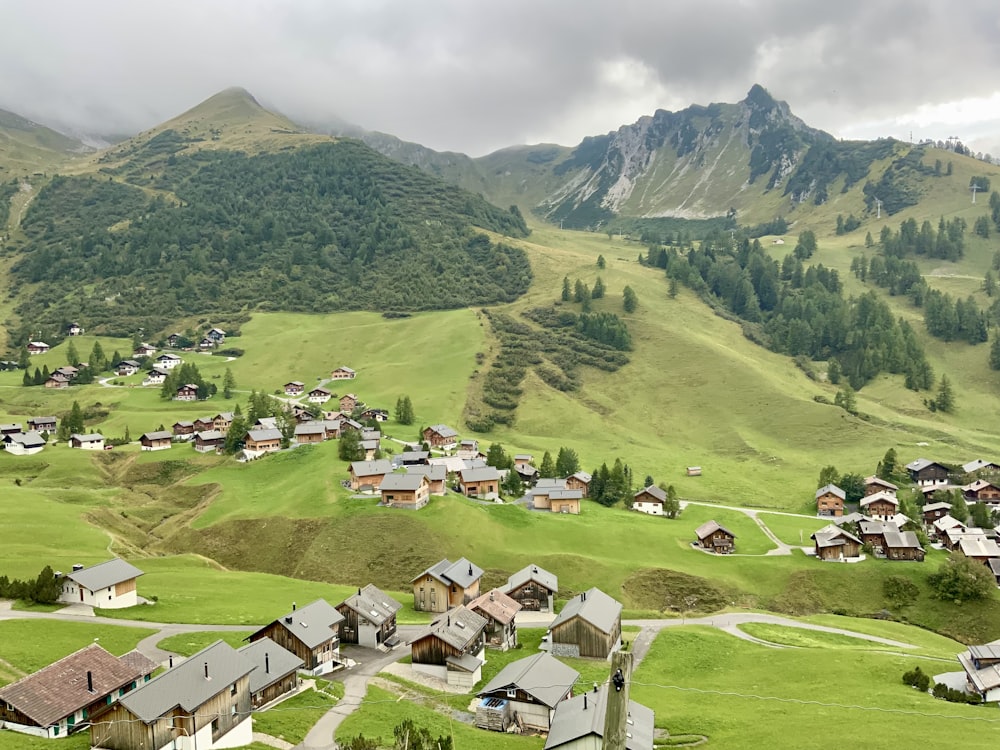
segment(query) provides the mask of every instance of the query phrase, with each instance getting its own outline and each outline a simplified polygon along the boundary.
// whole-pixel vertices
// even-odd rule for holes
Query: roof
[[[122,697],[118,702],[148,725],[179,706],[187,712],[193,712],[207,701],[254,670],[254,663],[247,657],[220,640],[193,655],[189,658]],[[205,677],[206,667],[210,677]]]
[[[501,589],[496,588],[479,596],[467,605],[469,609],[486,614],[489,618],[506,625],[513,621],[517,612],[522,609],[522,605],[518,602],[505,594]]]
[[[357,477],[373,476],[378,475],[388,475],[392,473],[393,469],[390,461],[383,459],[369,461],[355,461],[350,464],[350,469],[352,474]]]
[[[401,609],[403,605],[386,594],[372,584],[368,584],[363,588],[359,588],[357,593],[349,597],[339,604],[338,608],[345,606],[351,609],[376,625],[381,625]]]
[[[408,474],[426,476],[431,481],[445,481],[447,474],[446,466],[441,465],[417,465],[405,467]]]
[[[436,424],[438,425],[433,425],[427,428],[442,437],[458,437],[458,433],[453,429],[443,424]]]
[[[945,515],[940,518],[936,519],[933,523],[934,528],[940,532],[944,532],[950,529],[957,528],[965,528],[964,524],[953,517],[949,515]]]
[[[533,581],[541,585],[554,593],[558,593],[558,580],[557,576],[543,569],[536,565],[529,565],[511,575],[508,579],[507,588],[504,590],[509,591],[519,587],[529,581]]]
[[[525,454],[516,454],[512,457],[514,461],[523,461],[530,462],[533,458],[532,454]],[[468,441],[463,441],[464,443]]]
[[[574,478],[586,484],[590,483],[592,479],[592,475],[586,472],[579,471],[571,475],[566,479]]]
[[[69,715],[96,702],[113,691],[153,671],[157,665],[134,651],[134,658],[116,657],[94,643],[59,660],[42,669],[0,689],[0,699],[12,706],[42,727],[48,727]],[[92,675],[94,693],[87,690],[87,671]]]
[[[560,478],[539,478],[539,479],[534,488],[536,492],[540,490],[565,489],[567,485],[567,480]]]
[[[888,548],[907,548],[923,550],[914,532],[910,531],[886,531],[884,534],[885,546]]]
[[[99,442],[104,440],[103,434],[95,433],[91,433],[89,434],[72,434],[71,439],[82,443],[93,442]]]
[[[936,465],[944,468],[948,468],[937,462],[923,458],[918,458],[905,466],[908,471],[918,472],[930,466]]]
[[[501,478],[498,471],[495,467],[489,466],[463,469],[460,473],[462,483],[478,482],[485,481],[497,481]]]
[[[463,606],[453,609],[434,620],[426,630],[420,632],[410,643],[432,636],[457,649],[463,650],[478,640],[488,623],[487,619]]]
[[[429,451],[405,451],[400,454],[400,460],[404,462],[409,461],[423,461],[429,459],[430,455]]]
[[[310,604],[292,611],[269,624],[265,629],[276,623],[280,624],[293,636],[311,649],[315,648],[333,637],[337,636],[337,625],[346,618],[324,599],[318,599]]]
[[[666,502],[667,497],[665,491],[655,485],[651,485],[640,490],[634,494],[634,498],[638,498],[640,495],[647,494],[653,497],[657,502],[662,503]]]
[[[385,476],[380,485],[380,491],[414,491],[418,490],[427,478],[419,474],[411,474],[393,473]]]
[[[277,419],[274,417],[260,417],[256,422],[254,426],[260,429],[276,429],[277,425]]]
[[[283,437],[281,431],[275,428],[268,428],[264,429],[251,430],[247,433],[249,438],[256,442],[268,440],[279,440]]]
[[[899,505],[898,499],[894,496],[884,491],[880,491],[867,496],[861,499],[860,503],[861,507],[865,507],[877,501],[887,502],[895,506]]]
[[[82,587],[92,591],[96,591],[141,576],[144,572],[119,557],[111,560],[91,566],[66,574],[66,577],[74,581]]]
[[[427,569],[412,579],[411,583],[426,575],[430,575],[447,584],[455,583],[463,588],[466,588],[481,577],[485,571],[463,557],[454,563],[447,559],[442,560]]]
[[[213,420],[219,420],[232,422],[235,417],[234,412],[220,412],[214,416]]]
[[[871,519],[867,516],[857,512],[853,512],[843,516],[834,518],[833,523],[839,526],[848,523],[861,523],[859,522]]]
[[[4,440],[17,443],[21,445],[25,448],[32,448],[46,445],[46,442],[40,433],[33,431],[29,431],[25,433],[15,433],[5,436]]]
[[[580,676],[578,672],[547,653],[543,652],[514,662],[507,665],[476,694],[482,696],[500,690],[519,689],[529,695],[542,705],[553,708],[565,697]]]
[[[323,394],[332,395],[332,392],[328,389],[322,386],[318,386],[314,388],[308,393],[313,394]]]
[[[314,421],[297,424],[294,429],[294,434],[297,435],[317,434],[324,435],[326,434],[326,428],[324,422],[316,422]]]
[[[197,438],[203,441],[220,440],[225,438],[225,434],[220,431],[214,430],[206,430],[198,433]]]
[[[987,487],[993,486],[996,489],[1000,489],[997,485],[989,481],[982,479],[977,479],[971,483],[962,487],[965,492],[977,492]]]
[[[622,605],[611,597],[595,587],[574,597],[567,602],[560,613],[550,625],[550,629],[562,624],[576,617],[580,618],[600,629],[602,632],[609,633],[620,618],[622,610]]]
[[[991,665],[977,670],[970,656],[974,647],[969,647],[970,655],[962,653],[957,656],[966,673],[978,692],[983,693],[989,690],[1000,686],[1000,665]]]
[[[963,473],[971,473],[990,466],[997,467],[998,465],[994,462],[981,459],[976,459],[968,463],[962,465]]]
[[[255,667],[250,674],[249,689],[252,694],[257,693],[289,674],[304,666],[304,661],[269,638],[262,638],[237,649],[238,653],[247,658]]]
[[[340,366],[335,369],[334,372],[339,371],[341,371],[353,373],[356,371],[351,368],[346,366]]]
[[[925,504],[922,508],[923,513],[930,512],[938,510],[951,510],[951,503],[945,502],[936,502],[934,503]]]
[[[193,427],[194,422],[185,420],[183,421],[178,421],[173,424],[174,427]]]
[[[151,432],[147,432],[140,436],[140,439],[145,438],[149,440],[162,440],[164,439],[171,440],[174,434],[170,431],[153,431]]]
[[[463,671],[471,673],[480,668],[485,662],[484,660],[472,655],[468,653],[464,653],[459,655],[450,655],[446,657],[445,661],[448,666],[455,667]]]
[[[607,708],[607,688],[603,687],[596,692],[587,692],[561,702],[556,705],[545,744],[543,750],[553,750],[570,744],[583,737],[592,735],[603,737]],[[630,700],[628,704],[628,714],[631,718],[625,745],[627,750],[653,750],[654,714],[652,710],[640,704]]]
[[[842,546],[848,539],[860,545],[863,544],[861,540],[847,531],[835,525],[831,524],[817,531],[809,537],[815,541],[817,546],[821,548],[827,547]]]
[[[695,531],[696,536],[702,540],[716,531],[721,531],[735,538],[735,535],[727,529],[719,524],[715,520],[711,520],[698,527]]]
[[[959,549],[965,556],[978,558],[982,557],[989,558],[1000,558],[1000,548],[994,540],[981,537],[979,538],[964,538],[959,540]]]
[[[816,490],[815,497],[817,499],[826,494],[832,494],[844,501],[847,498],[844,490],[833,484],[828,484]]]
[[[877,520],[865,520],[858,523],[860,534],[883,534],[887,532],[898,532],[898,527],[893,523],[889,523]]]
[[[162,360],[181,360],[181,357],[175,354],[171,353],[164,353],[156,358],[157,361]]]
[[[464,460],[457,456],[437,456],[429,459],[428,463],[431,465],[439,465],[445,467],[447,472],[458,472],[463,470],[467,467]]]
[[[52,423],[53,425],[57,421],[55,416],[40,416],[36,417],[33,417],[28,420],[29,423],[40,424],[47,424]]]

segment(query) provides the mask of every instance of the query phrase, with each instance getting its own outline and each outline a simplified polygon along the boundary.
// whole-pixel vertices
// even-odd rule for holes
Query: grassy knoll
[[[782,541],[788,544],[799,546],[812,546],[810,538],[811,534],[830,523],[832,519],[805,518],[769,513],[763,513],[758,516],[765,524],[770,531]]]
[[[801,619],[807,622],[825,626],[843,628],[866,634],[907,642],[921,649],[918,653],[951,659],[964,648],[962,644],[952,639],[924,629],[890,621],[870,619],[851,618],[835,615],[824,614],[809,616]]]
[[[249,631],[230,632],[208,631],[185,633],[179,634],[162,639],[156,644],[158,648],[184,656],[190,656],[219,640],[223,641],[236,648],[246,645],[246,638],[253,632]]]
[[[133,649],[144,638],[155,633],[152,629],[127,626],[112,626],[81,622],[37,620],[9,620],[0,622],[0,659],[26,673],[33,672],[96,641],[106,650],[115,655],[121,655]]]
[[[765,623],[745,623],[738,628],[756,638],[775,644],[803,648],[882,650],[890,650],[892,647],[854,636]]]
[[[769,747],[777,749],[821,746],[827,743],[816,734],[834,726],[840,742],[881,749],[898,747],[900,743],[985,748],[994,742],[989,724],[960,719],[985,719],[994,716],[988,709],[939,702],[902,684],[900,675],[920,660],[860,650],[819,648],[775,650],[749,643],[710,629],[688,627],[664,630],[634,675],[632,698],[655,710],[657,724],[676,734],[693,733],[708,735],[711,748]],[[914,714],[871,713],[858,709],[758,700],[748,697],[676,690],[656,686],[652,683],[685,688],[906,711]],[[876,721],[880,731],[870,731]]]
[[[263,733],[294,744],[300,743],[318,719],[338,701],[334,695],[318,690],[306,690],[268,710],[254,714],[254,731]],[[317,684],[325,684],[321,679]]]

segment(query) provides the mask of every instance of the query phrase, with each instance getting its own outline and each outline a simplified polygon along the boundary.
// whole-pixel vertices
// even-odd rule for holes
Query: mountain
[[[30,175],[35,172],[49,171],[78,155],[91,150],[80,141],[70,137],[11,112],[0,109],[0,180],[14,176]]]

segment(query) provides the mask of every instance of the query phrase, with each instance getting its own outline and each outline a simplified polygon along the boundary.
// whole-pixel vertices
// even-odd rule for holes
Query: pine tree
[[[572,293],[569,277],[565,276],[563,282],[562,291],[562,295],[561,297],[562,301],[566,302],[570,301]]]
[[[123,440],[126,445],[132,442],[129,426],[126,424]]]
[[[415,417],[411,400],[407,394],[397,399],[394,415],[396,421],[400,424],[408,425],[413,424]]]
[[[638,303],[637,296],[630,286],[626,286],[623,291],[623,302],[624,312],[631,313],[636,310]]]
[[[22,381],[23,386],[34,386],[34,380],[29,370],[25,369]]]
[[[680,504],[677,492],[672,484],[664,488],[661,484],[661,489],[664,489],[666,496],[666,500],[663,507],[664,515],[669,518],[676,518],[680,512]]]
[[[19,350],[18,357],[18,365],[20,369],[28,369],[30,361],[30,355],[27,349],[26,345],[22,345]]]
[[[574,292],[573,301],[579,303],[583,302],[586,287],[580,279],[576,279],[574,286]]]
[[[43,378],[41,369],[36,366],[33,378],[33,385],[40,385],[44,384],[46,378]]]
[[[74,342],[71,339],[68,344],[66,353],[67,363],[72,366],[78,365],[80,361],[79,355]]]
[[[948,413],[952,412],[955,408],[954,395],[950,381],[946,375],[942,374],[940,382],[937,396],[934,402],[936,409],[943,412]]]
[[[560,447],[555,464],[555,468],[556,476],[566,478],[580,470],[580,463],[576,451],[571,448]]]
[[[679,286],[678,282],[676,278],[671,277],[669,281],[668,291],[668,295],[671,299],[675,299],[677,297],[679,290]]]
[[[549,451],[545,451],[541,464],[539,468],[538,474],[540,478],[556,478],[556,469],[555,464]]]
[[[355,430],[349,429],[342,432],[338,446],[338,454],[340,459],[344,461],[358,461],[364,459],[364,452],[360,444],[360,434]]]
[[[490,445],[487,454],[486,461],[487,465],[492,466],[498,469],[506,469],[511,467],[512,462],[501,443],[495,442]]]
[[[96,341],[92,349],[88,361],[88,367],[95,373],[99,373],[103,372],[107,369],[108,363],[102,347],[99,341]]]
[[[223,381],[223,395],[225,399],[230,399],[236,387],[236,381],[231,369],[227,367],[224,374]]]
[[[836,385],[840,383],[842,372],[838,359],[831,359],[828,364],[827,376],[828,380],[831,384]]]
[[[597,263],[597,267],[602,270],[606,268],[606,260],[602,254],[598,256]]]
[[[601,278],[598,276],[594,284],[593,290],[591,292],[591,299],[600,299],[604,297],[605,291],[605,286]]]
[[[67,428],[67,431],[71,434],[78,434],[83,433],[85,426],[83,413],[78,401],[74,401],[72,405],[70,413],[68,417],[64,418],[63,423]]]
[[[995,335],[991,348],[989,362],[991,369],[996,370],[1000,370],[1000,335]]]

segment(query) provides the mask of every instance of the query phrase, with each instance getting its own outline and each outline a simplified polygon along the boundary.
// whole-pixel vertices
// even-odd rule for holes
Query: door
[[[84,591],[82,587],[82,585],[79,590],[79,592],[80,602],[84,602]]]

